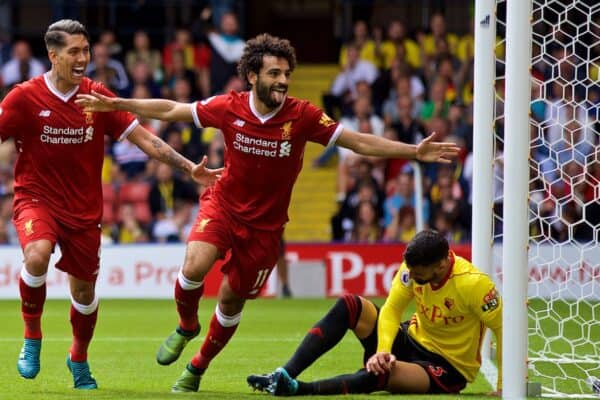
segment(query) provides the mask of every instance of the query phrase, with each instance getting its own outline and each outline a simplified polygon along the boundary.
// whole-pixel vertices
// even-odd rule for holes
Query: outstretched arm
[[[109,97],[92,90],[91,94],[78,94],[75,103],[82,106],[85,112],[106,112],[118,110],[131,112],[142,117],[162,120],[167,121],[184,121],[189,122],[193,121],[192,110],[192,105],[188,103],[181,103],[166,99],[128,99],[117,97]]]
[[[449,142],[434,142],[437,134],[434,132],[417,145],[394,141],[371,134],[360,133],[344,128],[336,142],[337,145],[350,149],[359,154],[370,156],[375,156],[389,158],[415,159],[426,162],[433,162],[450,163],[452,159],[456,157],[460,149],[456,144]]]
[[[143,151],[151,157],[163,162],[173,167],[190,174],[197,183],[207,186],[211,186],[220,178],[223,168],[215,169],[206,169],[207,159],[205,155],[198,166],[177,152],[170,146],[161,139],[142,127],[138,125],[127,138],[136,145]]]

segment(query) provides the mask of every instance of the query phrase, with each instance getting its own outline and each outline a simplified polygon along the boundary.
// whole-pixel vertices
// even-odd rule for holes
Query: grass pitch
[[[171,366],[159,366],[154,359],[158,346],[176,325],[177,319],[174,303],[170,300],[102,300],[95,336],[89,351],[90,365],[100,388],[94,391],[77,391],[72,388],[72,378],[65,365],[66,357],[71,339],[69,312],[70,303],[66,300],[47,300],[42,323],[44,334],[41,358],[41,371],[34,381],[22,379],[17,373],[16,364],[22,341],[22,326],[19,301],[0,301],[0,317],[2,321],[0,338],[0,400],[109,399],[145,400],[152,399],[239,399],[266,400],[273,397],[266,394],[252,391],[246,384],[246,376],[253,373],[266,373],[283,364],[291,355],[310,326],[324,315],[336,299],[294,299],[288,300],[261,299],[247,302],[239,329],[225,349],[213,362],[203,378],[199,393],[187,394],[170,394],[170,387],[201,344],[205,331],[188,345],[180,359]],[[300,380],[310,380],[355,371],[361,367],[362,347],[350,332],[339,345],[319,360],[300,376]],[[477,381],[467,387],[461,396],[409,396],[416,399],[483,399],[492,388],[480,376]],[[203,326],[207,326],[217,301],[209,298],[201,300],[200,319]],[[387,392],[369,395],[347,395],[343,399],[368,399],[391,398]],[[313,396],[309,399],[332,399],[334,396]],[[379,305],[384,300],[375,300]]]

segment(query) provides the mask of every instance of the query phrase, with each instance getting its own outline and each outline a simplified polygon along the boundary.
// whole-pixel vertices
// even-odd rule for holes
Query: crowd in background
[[[349,128],[415,144],[434,131],[441,140],[457,142],[463,150],[457,161],[449,165],[423,164],[423,218],[425,225],[440,231],[453,243],[470,241],[473,168],[473,27],[463,36],[447,31],[444,14],[433,13],[428,26],[410,33],[402,21],[394,19],[384,26],[370,26],[367,21],[355,20],[352,37],[340,47],[339,59],[340,71],[323,97],[324,110]],[[536,139],[531,156],[531,206],[536,215],[531,224],[532,235],[560,241],[572,238],[589,242],[598,233],[600,165],[598,161],[598,85],[581,88],[570,83],[585,80],[580,74],[594,74],[590,68],[579,68],[577,51],[570,51],[568,46],[554,45],[545,49],[548,56],[533,66],[532,113],[532,139]],[[245,42],[239,35],[238,17],[232,12],[224,12],[218,25],[199,34],[187,28],[178,28],[173,39],[161,49],[154,48],[145,30],[136,31],[132,43],[121,43],[113,31],[105,30],[92,42],[92,60],[86,74],[122,96],[139,98],[160,97],[189,102],[232,90],[245,90],[235,72]],[[166,165],[148,160],[146,155],[127,141],[112,143],[107,138],[103,176],[104,198],[104,242],[127,243],[185,241],[198,203],[200,188]],[[382,241],[409,241],[416,232],[415,170],[410,162],[359,156],[345,149],[332,147],[312,162],[314,168],[331,168],[337,163],[337,191],[339,210],[331,219],[332,240],[369,242]],[[143,125],[193,161],[206,154],[211,168],[223,166],[223,140],[218,130],[196,128],[193,123],[169,123],[139,118]],[[28,42],[20,40],[2,47],[1,83],[4,93],[15,84],[45,72],[47,65],[33,57]],[[11,221],[12,169],[16,155],[12,143],[0,144],[0,243],[18,243]],[[496,230],[502,225],[501,181],[503,118],[496,119],[496,167]],[[497,57],[503,58],[504,48],[501,42],[496,49]],[[502,100],[497,101],[496,115],[503,115]],[[503,97],[503,81],[498,79],[496,89]]]

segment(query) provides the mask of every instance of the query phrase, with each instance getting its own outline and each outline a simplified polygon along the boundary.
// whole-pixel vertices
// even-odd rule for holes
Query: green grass
[[[161,342],[176,325],[177,319],[173,302],[157,300],[102,300],[95,337],[89,352],[90,365],[99,385],[99,390],[89,392],[73,391],[71,377],[64,364],[71,338],[68,316],[69,304],[67,300],[49,300],[46,304],[43,320],[44,339],[41,358],[42,370],[35,380],[25,380],[19,377],[15,366],[22,340],[22,326],[19,301],[0,301],[0,317],[2,321],[0,338],[0,399],[38,400],[67,399],[196,399],[242,399],[265,400],[271,397],[263,393],[251,391],[244,380],[248,374],[269,372],[282,364],[292,353],[309,327],[329,309],[335,299],[305,300],[260,300],[247,302],[239,329],[229,344],[213,362],[203,378],[199,394],[170,394],[170,387],[201,343],[201,339],[194,340],[186,349],[180,360],[168,367],[159,366],[154,359],[156,351]],[[340,344],[301,375],[301,379],[310,380],[354,371],[361,367],[362,349],[353,335],[348,334]],[[492,388],[481,377],[467,387],[461,396],[409,396],[415,399],[483,399]],[[201,302],[200,321],[206,326],[215,305],[215,299],[205,299]],[[387,393],[345,397],[343,399],[365,399],[392,398]],[[332,399],[326,396],[314,396],[309,399]]]

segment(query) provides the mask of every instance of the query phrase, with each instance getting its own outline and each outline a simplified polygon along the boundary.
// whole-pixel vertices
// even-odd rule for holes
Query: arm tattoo
[[[181,170],[187,173],[190,171],[189,164],[186,158],[181,155],[169,146],[159,138],[152,138],[152,146],[156,151],[156,158],[161,161],[173,167]]]

